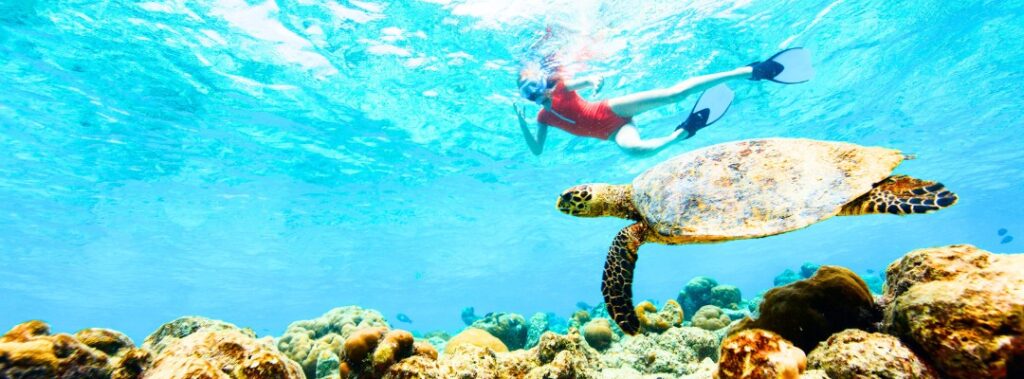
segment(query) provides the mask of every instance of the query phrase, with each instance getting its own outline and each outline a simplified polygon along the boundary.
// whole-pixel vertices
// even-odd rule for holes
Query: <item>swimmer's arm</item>
[[[567,80],[563,83],[567,89],[571,91],[576,91],[587,88],[592,88],[599,89],[603,82],[603,77],[595,75],[590,77],[579,79],[573,79]]]
[[[545,142],[548,126],[542,123],[537,122],[537,127],[536,140],[530,131],[525,117],[523,108],[513,104],[515,110],[518,117],[519,124],[525,140],[532,153],[535,155],[540,155],[543,150],[543,146]]]

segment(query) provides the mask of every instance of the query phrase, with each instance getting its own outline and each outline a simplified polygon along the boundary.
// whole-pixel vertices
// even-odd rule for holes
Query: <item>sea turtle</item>
[[[704,243],[763,237],[793,231],[836,215],[854,215],[884,213],[897,214],[926,213],[953,205],[958,197],[939,183],[890,173],[906,158],[900,151],[877,147],[866,147],[848,143],[801,139],[771,138],[724,143],[682,154],[652,167],[635,178],[631,185],[591,184],[578,185],[563,192],[556,203],[561,212],[582,217],[615,216],[636,221],[616,234],[609,250],[603,275],[602,290],[609,313],[625,333],[634,334],[639,330],[639,322],[633,308],[631,283],[639,246],[647,242],[674,244]]]

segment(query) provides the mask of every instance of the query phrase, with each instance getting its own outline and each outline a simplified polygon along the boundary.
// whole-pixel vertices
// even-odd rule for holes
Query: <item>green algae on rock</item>
[[[854,329],[849,329],[831,336],[807,355],[808,367],[812,369],[821,369],[832,379],[886,378],[891,379],[938,379],[938,375],[926,363],[895,337],[879,333],[871,333]]]
[[[811,350],[834,333],[851,328],[872,330],[881,318],[881,314],[863,280],[850,270],[835,266],[822,266],[811,278],[798,281],[782,287],[773,288],[764,295],[764,300],[760,306],[760,316],[756,319],[745,319],[731,329],[730,334],[747,329],[763,329],[775,332],[804,350]]]
[[[927,355],[945,377],[961,379],[974,378],[1024,378],[1024,254],[994,254],[969,245],[950,246],[915,250],[889,265],[886,274],[884,301],[886,305],[883,331],[899,336]]]

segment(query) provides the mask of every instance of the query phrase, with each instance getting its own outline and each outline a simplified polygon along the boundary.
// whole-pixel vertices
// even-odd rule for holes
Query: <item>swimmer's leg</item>
[[[642,139],[637,128],[632,124],[626,124],[617,131],[612,137],[615,143],[624,151],[632,155],[646,155],[656,153],[674,142],[682,139],[683,129],[678,129],[667,136],[656,138]]]
[[[671,87],[640,92],[608,100],[608,104],[613,112],[622,117],[626,118],[635,116],[652,109],[681,101],[691,94],[698,93],[704,90],[733,79],[744,78],[749,78],[753,69],[747,65],[730,71],[723,72],[695,77],[682,81]]]

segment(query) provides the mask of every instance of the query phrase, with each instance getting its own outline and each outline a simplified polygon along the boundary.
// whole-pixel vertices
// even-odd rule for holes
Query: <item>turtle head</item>
[[[580,217],[589,217],[612,216],[631,219],[636,219],[637,212],[635,211],[631,201],[632,189],[631,185],[589,184],[583,184],[567,189],[560,195],[556,205],[561,212]]]

